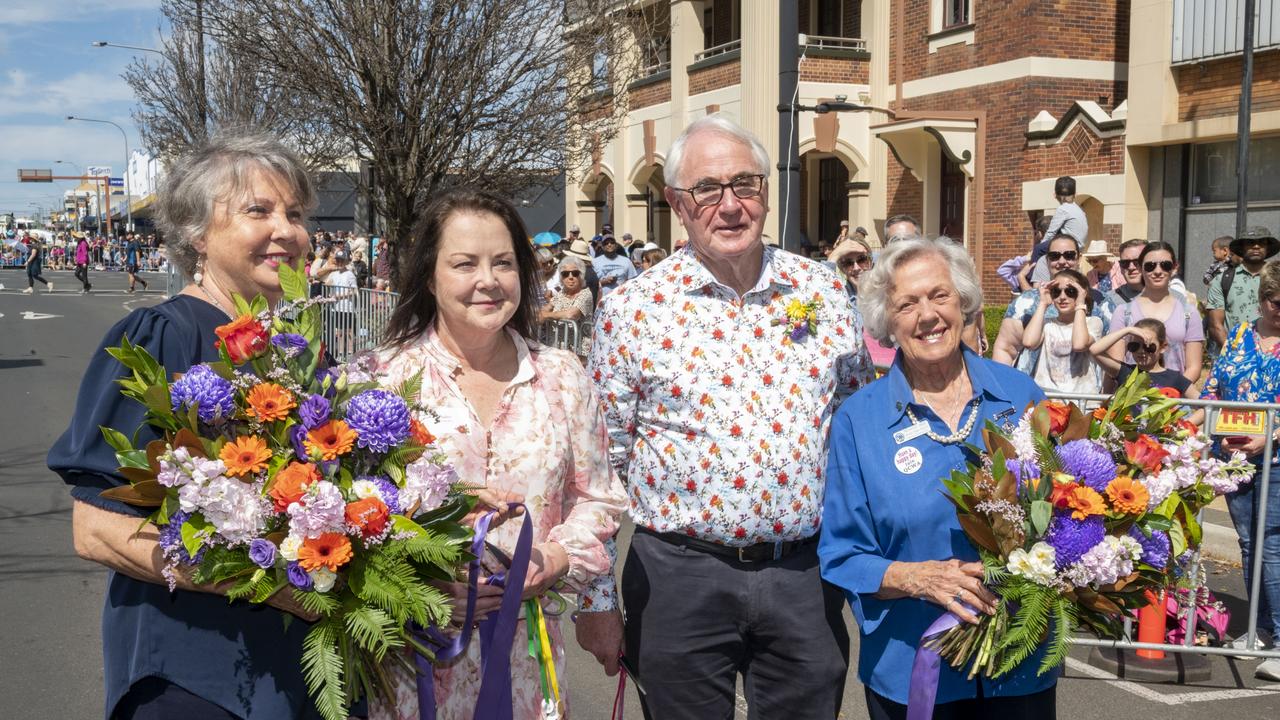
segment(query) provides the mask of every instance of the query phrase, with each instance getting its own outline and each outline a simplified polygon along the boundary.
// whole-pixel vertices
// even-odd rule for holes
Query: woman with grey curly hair
[[[1024,408],[1045,396],[1027,375],[979,356],[961,342],[963,327],[981,312],[981,293],[975,266],[966,251],[946,238],[898,240],[883,250],[874,268],[859,279],[859,305],[871,335],[900,349],[886,375],[859,391],[841,406],[831,424],[825,501],[819,550],[823,579],[844,589],[861,630],[859,677],[865,687],[870,718],[906,718],[913,663],[921,634],[946,611],[965,622],[977,622],[978,613],[993,613],[999,600],[983,584],[984,569],[977,552],[967,541],[938,480],[971,461],[966,445],[980,445],[985,422],[1014,423]],[[1000,679],[975,681],[944,663],[937,684],[938,716],[1054,718],[1055,677],[1037,675],[1038,658],[1034,656]]]
[[[181,293],[160,304],[136,310],[111,329],[90,359],[70,425],[48,454],[48,464],[71,487],[73,543],[78,555],[110,570],[103,620],[105,715],[112,718],[316,718],[298,662],[308,625],[302,622],[284,623],[286,612],[314,621],[287,593],[277,593],[269,602],[275,609],[226,600],[226,587],[197,584],[183,571],[165,576],[159,528],[144,521],[139,509],[101,495],[104,490],[128,484],[99,428],[139,429],[133,440],[142,448],[160,436],[145,420],[145,407],[123,398],[115,381],[131,374],[104,349],[119,345],[123,337],[146,350],[171,373],[183,373],[196,363],[218,361],[215,330],[235,315],[232,293],[276,301],[281,295],[278,266],[296,263],[310,248],[303,218],[313,199],[312,185],[296,155],[272,137],[251,133],[220,134],[178,161],[169,174],[158,203],[169,256],[191,279]]]

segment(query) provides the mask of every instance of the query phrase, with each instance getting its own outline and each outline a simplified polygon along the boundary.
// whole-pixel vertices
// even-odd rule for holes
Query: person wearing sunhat
[[[1093,240],[1088,245],[1083,254],[1083,258],[1091,267],[1087,274],[1089,285],[1104,295],[1111,293],[1114,287],[1113,271],[1116,267],[1115,263],[1116,257],[1109,250],[1105,240]]]
[[[1206,303],[1209,313],[1209,334],[1217,346],[1226,344],[1226,330],[1259,318],[1259,289],[1262,270],[1268,259],[1280,252],[1280,240],[1267,228],[1255,225],[1230,243],[1230,251],[1242,259],[1241,263],[1224,271],[1208,288]]]
[[[568,249],[564,251],[563,257],[575,257],[583,261],[587,286],[592,294],[593,302],[598,302],[600,296],[598,276],[593,268],[590,244],[585,239],[575,236]],[[573,229],[570,234],[573,235]]]

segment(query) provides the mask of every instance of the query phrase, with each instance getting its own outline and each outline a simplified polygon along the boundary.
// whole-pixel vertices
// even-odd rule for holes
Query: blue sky
[[[79,165],[111,165],[113,174],[119,177],[124,165],[124,143],[118,130],[106,124],[66,121],[65,116],[72,115],[115,121],[128,132],[130,149],[140,148],[140,139],[131,117],[134,96],[121,75],[136,51],[113,48],[94,48],[89,44],[96,39],[146,47],[159,47],[160,0],[0,0],[0,127],[0,212],[34,213],[31,202],[47,207],[59,202],[63,192],[75,186],[70,182],[23,184],[17,182],[17,168],[51,169],[56,174],[74,174],[68,165],[54,165],[56,159]]]

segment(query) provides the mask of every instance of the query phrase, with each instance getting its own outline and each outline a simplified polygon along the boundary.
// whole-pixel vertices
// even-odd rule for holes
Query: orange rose
[[[1052,489],[1049,501],[1055,508],[1063,510],[1071,508],[1075,489],[1080,486],[1069,476],[1065,476],[1067,481],[1059,481],[1056,477],[1053,482]]]
[[[1070,405],[1050,401],[1046,401],[1045,406],[1047,410],[1050,423],[1050,433],[1055,435],[1061,433],[1066,429],[1070,415],[1071,409]]]
[[[1129,460],[1149,474],[1155,474],[1160,471],[1163,459],[1169,455],[1153,437],[1143,434],[1135,441],[1125,441],[1126,454]]]
[[[411,419],[410,426],[410,434],[412,439],[416,442],[424,446],[428,446],[435,442],[435,438],[419,420],[415,419]]]
[[[284,512],[290,504],[298,501],[302,498],[306,490],[312,483],[321,479],[321,475],[315,465],[308,463],[293,462],[278,472],[270,488],[269,493],[274,502],[274,508],[276,512]]]
[[[389,517],[388,507],[377,497],[369,497],[346,504],[345,517],[347,523],[351,526],[359,529],[364,537],[372,537],[381,534],[386,527]]]
[[[214,332],[219,338],[218,347],[226,350],[233,365],[240,365],[257,357],[266,351],[269,345],[268,333],[262,325],[254,316],[246,314],[239,317],[230,323],[217,327]]]

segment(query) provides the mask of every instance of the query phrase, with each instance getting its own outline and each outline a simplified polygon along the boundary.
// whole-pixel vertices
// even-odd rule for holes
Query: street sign
[[[48,169],[18,169],[18,176],[19,182],[42,182],[47,183],[52,182],[52,171]]]
[[[124,181],[123,177],[110,177],[109,180],[109,186],[114,187],[124,187]]]
[[[110,176],[111,172],[111,166],[96,166],[90,165],[86,167],[86,176],[99,177]]]

